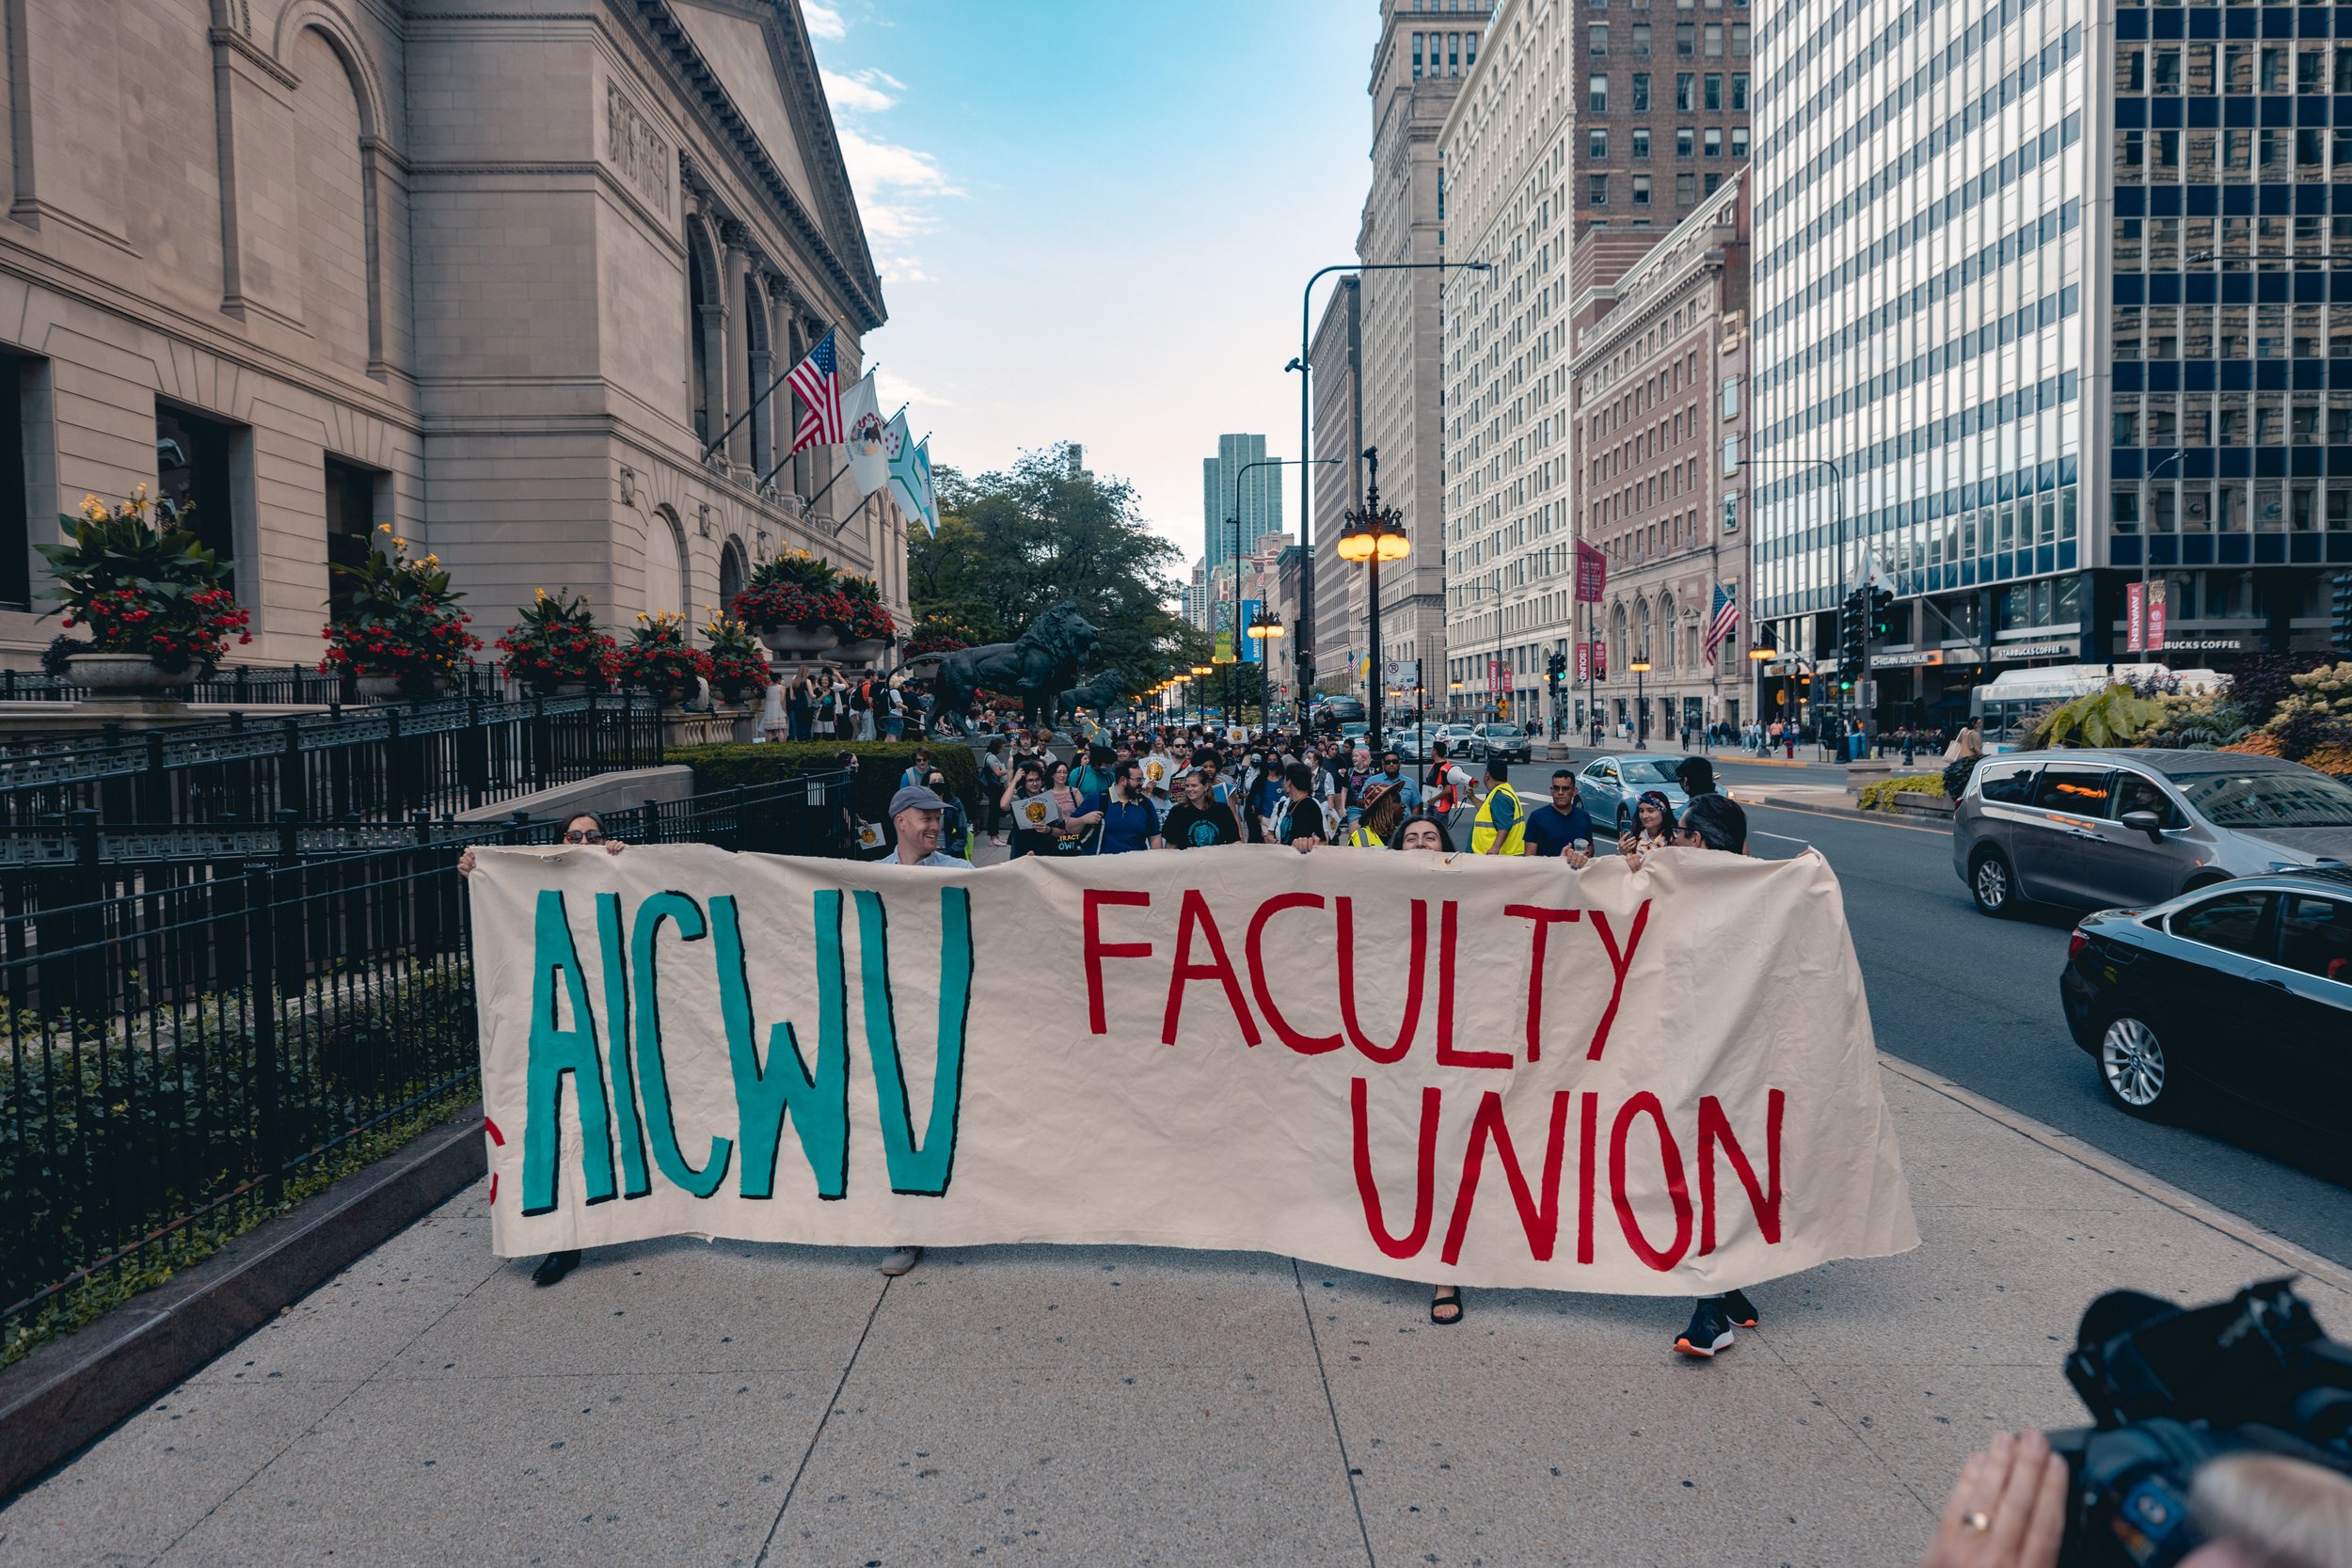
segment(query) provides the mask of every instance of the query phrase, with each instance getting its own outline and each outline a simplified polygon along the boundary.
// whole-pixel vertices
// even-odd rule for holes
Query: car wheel
[[[1999,850],[1987,850],[1979,854],[1971,864],[1968,886],[1979,912],[1994,918],[2004,918],[2010,915],[2018,900],[2013,868]]]
[[[2137,1014],[2125,1012],[2114,1015],[2106,1024],[2100,1040],[2098,1061],[2102,1083],[2111,1099],[2131,1115],[2153,1119],[2166,1114],[2177,1101],[2168,1097],[2173,1081],[2167,1053],[2154,1028]]]

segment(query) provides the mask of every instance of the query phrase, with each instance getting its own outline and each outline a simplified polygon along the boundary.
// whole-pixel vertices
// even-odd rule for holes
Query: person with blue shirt
[[[1575,777],[1571,769],[1554,769],[1549,782],[1549,800],[1534,808],[1527,817],[1525,838],[1527,855],[1563,858],[1579,870],[1589,863],[1594,834],[1592,820],[1579,800]]]
[[[1403,770],[1401,753],[1391,747],[1384,752],[1379,769],[1371,775],[1367,783],[1369,788],[1395,789],[1401,792],[1399,797],[1406,814],[1409,816],[1418,812],[1421,800],[1420,791]]]
[[[1095,847],[1097,854],[1118,854],[1163,847],[1159,812],[1143,786],[1140,764],[1131,757],[1112,764],[1111,786],[1104,796],[1087,795],[1081,812],[1101,814],[1101,825]]]

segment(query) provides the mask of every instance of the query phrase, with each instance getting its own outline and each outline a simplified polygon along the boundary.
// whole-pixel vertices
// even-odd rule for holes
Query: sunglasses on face
[[[564,835],[564,842],[569,844],[595,844],[603,842],[604,836],[600,830],[569,830]]]

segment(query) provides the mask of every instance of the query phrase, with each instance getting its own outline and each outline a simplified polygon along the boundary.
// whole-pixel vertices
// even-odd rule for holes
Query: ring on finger
[[[1989,1515],[1981,1510],[1968,1512],[1963,1517],[1962,1522],[1970,1531],[1981,1532],[1989,1530],[1991,1520]]]

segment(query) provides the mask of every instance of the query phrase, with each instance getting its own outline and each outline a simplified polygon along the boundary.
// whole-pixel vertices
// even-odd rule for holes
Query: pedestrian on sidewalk
[[[1164,845],[1159,811],[1142,784],[1140,765],[1131,758],[1112,764],[1111,786],[1104,797],[1088,797],[1087,803],[1098,809],[1103,822],[1096,841],[1096,853],[1105,855],[1161,848]]]
[[[1231,812],[1215,800],[1206,775],[1197,771],[1186,775],[1179,786],[1183,799],[1167,816],[1161,827],[1162,847],[1179,849],[1213,847],[1240,841]]]
[[[1004,740],[1002,736],[991,736],[987,741],[980,761],[979,773],[984,830],[993,845],[1005,845],[1003,796],[1009,784],[1009,770],[1004,755]]]
[[[622,840],[605,838],[599,819],[594,814],[575,814],[563,824],[560,842],[567,846],[601,846],[608,855],[617,855],[627,847]],[[582,1252],[575,1247],[546,1254],[531,1276],[535,1287],[549,1287],[561,1281],[580,1263]],[[462,878],[470,878],[478,866],[474,850],[470,845],[460,852],[455,868]]]

